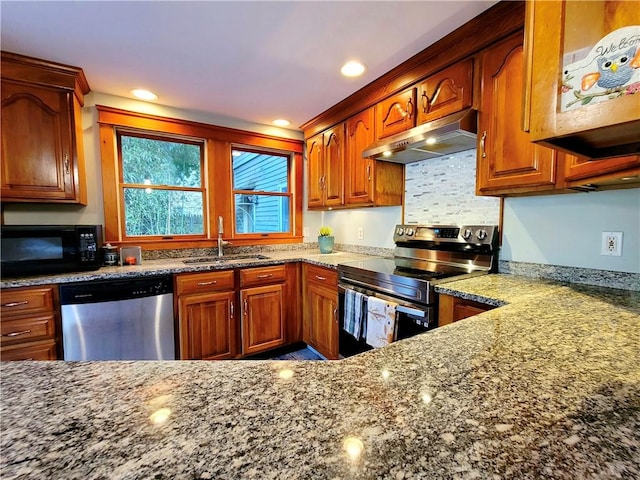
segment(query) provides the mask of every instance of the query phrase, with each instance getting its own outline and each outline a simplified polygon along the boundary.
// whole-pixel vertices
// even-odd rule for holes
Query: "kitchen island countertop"
[[[640,478],[640,293],[557,283],[504,275],[488,275],[453,282],[436,287],[442,292],[504,305],[479,315],[342,361],[92,362],[18,362],[1,364],[2,388],[0,415],[2,424],[0,477],[6,480],[18,478],[325,479],[533,479]]]

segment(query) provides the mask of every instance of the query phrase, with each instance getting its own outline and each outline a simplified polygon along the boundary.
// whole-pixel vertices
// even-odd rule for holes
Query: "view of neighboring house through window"
[[[292,230],[290,213],[292,196],[289,184],[290,158],[289,154],[234,148],[232,152],[233,181],[236,233],[240,234],[261,233],[288,233]]]
[[[121,156],[122,168],[121,186],[124,202],[125,236],[155,236],[204,235],[205,230],[203,170],[203,143],[174,138],[142,136],[127,132],[119,132],[118,137],[118,144]]]

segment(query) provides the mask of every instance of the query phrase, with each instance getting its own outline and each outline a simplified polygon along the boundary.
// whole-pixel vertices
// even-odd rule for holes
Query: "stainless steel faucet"
[[[231,243],[227,241],[224,241],[222,236],[224,232],[223,223],[223,217],[219,215],[218,220],[218,236],[217,240],[218,248],[218,257],[222,257],[223,255],[223,246],[230,245]]]

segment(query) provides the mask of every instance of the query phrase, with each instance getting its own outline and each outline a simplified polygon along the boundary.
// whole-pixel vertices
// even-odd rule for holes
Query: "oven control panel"
[[[394,234],[394,242],[408,242],[431,241],[458,243],[489,244],[493,242],[497,235],[498,227],[493,225],[480,225],[462,226],[440,225],[397,225]]]

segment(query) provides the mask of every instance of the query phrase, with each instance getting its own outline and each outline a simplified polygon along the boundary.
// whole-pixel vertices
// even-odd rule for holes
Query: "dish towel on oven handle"
[[[396,313],[397,303],[380,299],[372,296],[368,297],[366,330],[366,343],[375,348],[387,345],[395,340],[396,326]]]
[[[360,340],[363,334],[362,329],[366,313],[364,305],[366,298],[366,296],[351,289],[345,289],[344,321],[343,328],[346,332],[354,336],[356,340]]]

